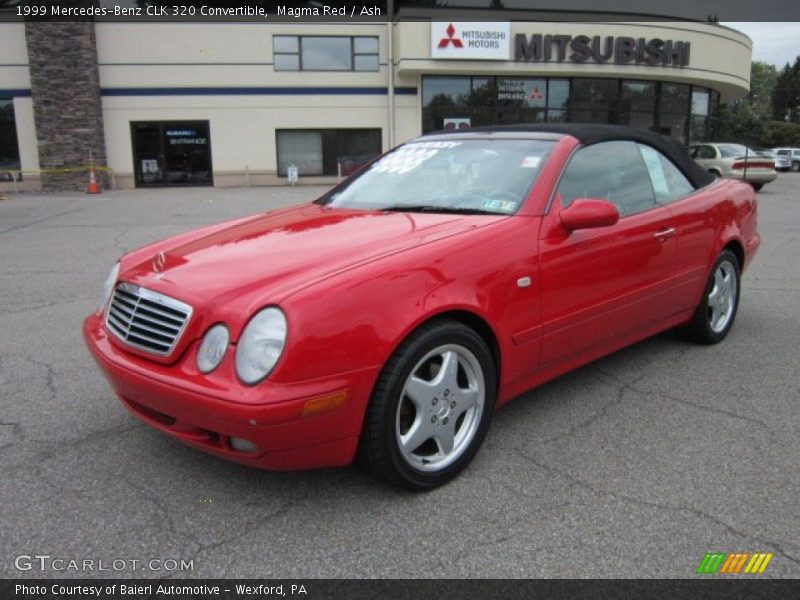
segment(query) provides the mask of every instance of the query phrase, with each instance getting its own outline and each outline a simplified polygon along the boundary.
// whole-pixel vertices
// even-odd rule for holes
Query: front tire
[[[423,325],[407,338],[388,361],[380,376],[367,410],[358,453],[358,462],[370,472],[393,484],[412,489],[425,490],[440,486],[458,475],[476,454],[489,428],[496,396],[497,378],[494,359],[485,341],[472,329],[456,321],[442,319]]]
[[[800,170],[800,162],[793,162],[790,168],[791,171],[794,172],[799,172]]]
[[[688,338],[694,341],[705,344],[715,344],[721,341],[727,336],[733,325],[738,308],[740,293],[740,265],[735,253],[725,249],[718,257],[711,270],[703,295],[701,302],[688,324],[680,330]]]

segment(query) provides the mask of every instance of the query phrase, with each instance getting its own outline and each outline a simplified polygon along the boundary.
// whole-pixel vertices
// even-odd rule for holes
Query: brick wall
[[[94,22],[27,22],[26,36],[29,59],[32,95],[40,164],[42,171],[42,189],[47,190],[86,190],[88,177],[86,172],[64,174],[46,172],[48,170],[89,164],[90,150],[96,165],[106,165],[101,101],[94,26]]]

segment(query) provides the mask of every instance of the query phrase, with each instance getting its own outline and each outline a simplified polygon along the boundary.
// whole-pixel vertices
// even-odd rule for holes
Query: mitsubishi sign
[[[520,62],[547,62],[551,61],[581,63],[587,62],[660,66],[685,67],[690,63],[690,42],[664,40],[657,38],[647,39],[622,36],[553,35],[537,33],[532,35],[519,34],[515,35],[515,53],[514,60]]]
[[[468,59],[491,60],[510,60],[510,24],[506,22],[431,22],[431,57],[435,59]]]

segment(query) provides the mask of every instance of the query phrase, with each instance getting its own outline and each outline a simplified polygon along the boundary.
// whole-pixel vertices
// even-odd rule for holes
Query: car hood
[[[229,302],[244,296],[256,303],[263,301],[278,302],[289,293],[345,269],[434,240],[456,234],[506,218],[502,216],[367,211],[329,208],[314,204],[306,204],[233,222],[230,226],[186,235],[151,246],[146,254],[139,252],[129,261],[123,260],[121,279],[162,293],[189,303],[196,307]]]

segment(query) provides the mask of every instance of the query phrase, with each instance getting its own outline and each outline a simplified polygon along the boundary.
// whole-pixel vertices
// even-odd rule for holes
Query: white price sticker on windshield
[[[460,145],[460,142],[422,142],[420,143],[407,144],[396,151],[386,156],[376,163],[372,169],[376,172],[380,173],[403,174],[408,172],[414,169],[435,155],[442,149],[449,149],[454,147]]]

